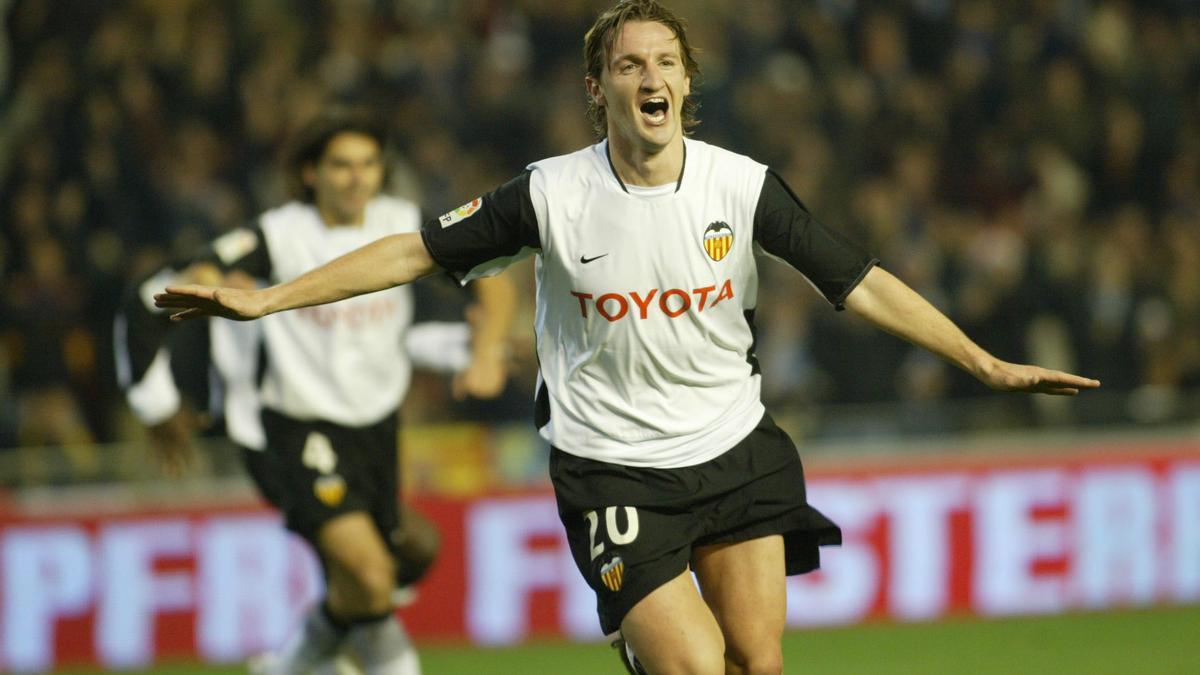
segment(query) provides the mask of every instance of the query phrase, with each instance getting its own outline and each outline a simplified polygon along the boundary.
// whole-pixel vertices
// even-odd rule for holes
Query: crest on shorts
[[[602,566],[600,572],[602,581],[609,590],[615,592],[620,590],[623,584],[624,572],[624,562],[620,556],[614,556],[610,561]]]
[[[718,221],[708,225],[703,236],[703,247],[709,257],[715,261],[720,261],[726,256],[732,247],[734,238],[731,227],[724,222]]]
[[[471,201],[441,216],[439,220],[443,228],[448,227],[475,214],[482,207],[482,197],[478,197]]]
[[[314,492],[317,497],[322,503],[331,508],[336,507],[341,504],[345,496],[347,487],[344,479],[338,474],[329,474],[318,477],[314,482]]]

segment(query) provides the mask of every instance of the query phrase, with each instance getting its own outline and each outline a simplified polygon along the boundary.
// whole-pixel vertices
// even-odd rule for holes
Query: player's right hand
[[[242,321],[256,319],[266,314],[261,290],[193,285],[169,286],[154,297],[156,307],[172,310],[171,320],[178,321],[213,316]]]
[[[195,433],[205,425],[205,420],[189,406],[181,405],[178,411],[161,423],[149,426],[148,431],[151,451],[156,461],[162,468],[166,474],[172,477],[180,477],[195,461],[196,453],[194,443]]]

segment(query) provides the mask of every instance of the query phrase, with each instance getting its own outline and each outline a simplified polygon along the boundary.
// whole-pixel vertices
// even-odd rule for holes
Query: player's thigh
[[[653,675],[668,675],[677,674],[699,675],[708,674],[719,675],[725,672],[721,631],[712,614],[695,587],[690,570],[685,572],[655,589],[639,601],[625,616],[621,624],[621,632],[625,640],[629,642],[642,665]]]
[[[357,595],[375,595],[390,594],[395,580],[394,562],[389,549],[370,514],[362,511],[351,511],[334,517],[320,526],[316,533],[315,543],[329,571],[329,582],[331,586],[351,586],[339,589]]]
[[[740,542],[716,544],[697,547],[693,553],[693,563],[706,602],[711,608],[725,638],[726,652],[734,671],[772,672],[781,666],[781,641],[786,619],[786,582],[783,538],[778,534]]]

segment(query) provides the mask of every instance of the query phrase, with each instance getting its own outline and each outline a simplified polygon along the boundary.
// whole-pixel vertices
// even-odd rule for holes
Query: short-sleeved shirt
[[[349,427],[367,426],[395,413],[408,387],[412,368],[404,343],[412,319],[414,302],[411,289],[405,285],[325,305],[270,315],[248,327],[214,319],[213,353],[229,387],[228,423],[232,437],[250,447],[260,447],[264,440],[255,418],[258,404],[300,421],[322,420]],[[237,229],[217,238],[195,261],[210,262],[226,272],[236,270],[271,284],[287,282],[342,255],[387,235],[417,232],[421,226],[420,208],[407,200],[380,195],[368,203],[360,226],[328,226],[313,203],[291,202],[263,213],[253,226]],[[168,269],[142,283],[118,324],[117,349],[122,385],[129,387],[169,374],[169,360],[163,342],[166,327],[150,296],[173,278],[183,264]],[[261,381],[256,381],[259,338],[265,346]],[[164,387],[146,387],[149,397]]]
[[[329,304],[263,317],[263,328],[268,363],[261,386],[262,404],[297,419],[322,419],[353,427],[373,423],[396,411],[411,380],[411,365],[404,348],[404,333],[412,323],[413,297],[409,287],[397,287]],[[418,230],[421,220],[420,211],[414,203],[383,195],[368,202],[361,226],[327,227],[313,205],[293,203],[265,213],[259,221],[270,259],[270,283],[284,283],[381,237]]]
[[[837,231],[818,222],[772,170],[752,159],[688,138],[680,181],[651,189],[623,185],[611,164],[607,142],[532,164],[524,173],[492,192],[425,224],[421,233],[433,259],[461,282],[496,273],[512,262],[534,253],[537,285],[535,329],[540,372],[535,406],[538,430],[553,446],[580,457],[624,465],[666,468],[696,465],[724,453],[750,433],[763,416],[753,322],[758,290],[757,254],[769,254],[792,264],[832,305],[839,306],[876,260]]]

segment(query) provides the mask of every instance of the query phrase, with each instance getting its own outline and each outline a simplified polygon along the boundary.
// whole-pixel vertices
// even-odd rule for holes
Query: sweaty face
[[[626,22],[613,44],[608,63],[598,82],[589,78],[589,87],[595,100],[606,109],[609,136],[617,142],[624,141],[654,153],[681,137],[683,101],[690,92],[690,81],[680,54],[678,40],[669,28],[658,22]]]
[[[369,136],[353,132],[344,132],[333,137],[327,145],[324,153],[316,163],[308,166],[304,172],[304,182],[314,189],[316,206],[331,225],[361,223],[367,203],[381,191],[384,173],[382,150],[376,140]]]

